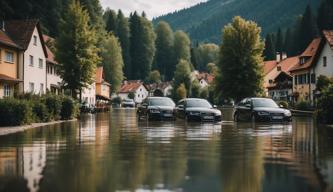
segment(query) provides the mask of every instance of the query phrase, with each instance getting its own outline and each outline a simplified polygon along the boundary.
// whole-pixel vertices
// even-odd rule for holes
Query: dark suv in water
[[[245,98],[235,107],[234,118],[235,121],[254,121],[273,122],[275,121],[280,122],[287,121],[287,122],[291,121],[292,117],[290,110],[279,107],[272,99],[266,98]]]
[[[147,97],[138,108],[137,113],[139,120],[143,118],[150,120],[155,120],[170,119],[174,120],[175,118],[175,104],[172,99],[171,99],[167,97]]]

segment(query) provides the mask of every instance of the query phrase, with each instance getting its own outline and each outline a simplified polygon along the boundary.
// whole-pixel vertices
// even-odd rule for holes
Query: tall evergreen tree
[[[130,41],[130,52],[131,56],[132,74],[131,78],[136,79],[145,79],[150,73],[153,60],[155,52],[155,35],[152,24],[149,20],[144,17],[138,16],[136,12],[135,12],[130,19],[130,28],[131,32]]]
[[[164,80],[168,80],[168,81],[172,79],[176,64],[172,61],[173,55],[173,47],[174,41],[173,32],[171,28],[168,23],[162,21],[160,22],[159,22],[155,30],[156,36],[156,51],[154,65],[154,69],[155,69],[159,70]]]
[[[287,54],[288,56],[292,56],[292,46],[294,42],[293,34],[291,29],[289,27],[286,31],[284,37],[285,35],[284,42],[284,50]]]
[[[119,39],[120,44],[122,49],[122,55],[124,63],[124,73],[126,77],[129,77],[131,73],[131,69],[130,52],[130,29],[128,20],[123,14],[121,11],[121,10],[118,11],[117,20],[117,28],[116,35]]]
[[[307,6],[304,14],[300,23],[300,27],[298,31],[298,39],[297,46],[298,44],[297,53],[299,54],[304,51],[309,44],[314,38],[318,36],[319,32],[318,31],[314,16],[312,13],[310,6]]]
[[[263,60],[262,56],[264,47],[264,44],[260,38],[261,29],[254,22],[245,20],[240,17],[235,17],[231,23],[224,27],[222,40],[223,44],[221,45],[220,52],[219,73],[217,77],[215,91],[220,94],[224,98],[231,98],[237,101],[243,98],[248,97],[255,96],[262,93],[263,72],[262,67]]]
[[[318,13],[317,20],[318,26],[321,31],[324,30],[332,30],[333,28],[333,1],[331,0],[322,0],[322,1],[318,9]]]
[[[56,40],[56,60],[60,63],[61,67],[60,74],[65,83],[65,87],[72,91],[72,96],[76,98],[78,92],[92,83],[95,75],[96,64],[100,62],[100,58],[97,54],[98,50],[95,45],[97,41],[95,31],[89,25],[89,14],[81,7],[80,3],[73,1],[69,6],[61,20],[59,28],[60,32],[59,36]]]
[[[284,47],[283,49],[284,41],[283,34],[281,29],[279,27],[277,34],[275,45],[275,51],[280,53],[284,52]]]
[[[181,31],[177,31],[175,32],[174,41],[174,62],[177,63],[182,59],[186,61],[190,62],[191,58],[191,51],[190,53],[191,47],[190,48],[191,43],[190,40],[188,36],[185,32]]]
[[[266,36],[265,41],[265,47],[264,54],[265,60],[274,60],[275,58],[276,53],[275,48],[275,46],[272,39],[272,35],[268,33]]]
[[[106,28],[107,32],[113,32],[115,34],[117,30],[117,15],[115,11],[108,8],[105,12],[103,16],[104,18],[104,20],[106,24]]]
[[[114,93],[118,91],[120,87],[124,77],[123,74],[123,65],[124,65],[122,56],[122,52],[120,44],[117,38],[112,34],[108,34],[108,35],[103,42],[103,46],[104,48],[102,52],[101,53],[101,57],[103,58],[103,62],[102,63],[104,68],[105,78],[111,85],[111,92]]]

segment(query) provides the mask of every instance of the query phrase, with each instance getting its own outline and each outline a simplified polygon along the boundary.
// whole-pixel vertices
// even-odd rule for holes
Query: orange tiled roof
[[[281,67],[281,70],[279,71],[276,70],[276,71],[272,78],[275,79],[281,72],[285,72],[286,74],[290,74],[290,69],[291,69],[296,66],[299,62],[299,58],[298,56],[294,56],[294,57],[287,58],[283,60],[278,63],[277,61],[266,61],[265,63],[266,69],[265,68],[263,69],[268,71],[265,71],[265,75],[266,74],[270,72],[276,67]],[[267,65],[269,66],[266,66]],[[271,68],[272,67],[274,68]]]
[[[318,52],[320,46],[321,40],[321,38],[317,38],[313,40],[306,49],[300,56],[300,60],[302,58],[307,58],[307,61],[303,64],[300,63],[300,62],[292,68],[290,70],[291,72],[299,70],[306,69],[310,67],[314,64],[314,60],[317,52]]]
[[[21,80],[12,77],[6,76],[8,75],[0,74],[0,81],[9,81],[18,82]]]
[[[56,60],[55,61],[55,56],[48,46],[46,44],[47,58],[47,62],[53,63],[54,64],[58,64]],[[44,42],[53,41],[54,41],[54,39],[46,35],[43,35]]]
[[[142,81],[138,80],[133,80],[131,81],[125,81],[122,85],[120,89],[119,93],[127,93],[134,92],[142,85],[143,85]]]
[[[20,48],[19,45],[16,44],[4,31],[0,30],[0,43],[8,46],[16,48]]]
[[[204,80],[208,82],[206,83],[210,83],[209,84],[213,82],[214,80],[214,75],[204,72],[197,74],[197,79],[200,80],[204,79]]]
[[[96,76],[95,77],[96,83],[102,83],[103,81],[103,67],[98,67],[96,70]]]
[[[265,76],[267,74],[271,71],[277,66],[278,62],[275,60],[271,60],[273,61],[265,61],[264,64],[263,68]]]
[[[333,30],[329,30],[328,32],[328,30],[324,30],[323,33],[324,36],[332,49],[333,49]]]

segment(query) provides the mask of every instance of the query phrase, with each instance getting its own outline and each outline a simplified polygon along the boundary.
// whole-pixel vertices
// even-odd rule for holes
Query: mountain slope
[[[310,4],[312,8],[316,10],[320,2],[319,0],[210,0],[210,1],[196,5],[192,7],[185,9],[159,17],[153,20],[154,23],[163,20],[168,22],[175,30],[180,29],[188,32],[194,41],[198,41],[219,42],[220,40],[221,30],[223,26],[230,22],[233,17],[239,15],[247,19],[256,21],[262,28],[264,34],[268,32],[275,32],[279,27],[286,28],[292,25],[297,17],[303,13],[307,4]]]

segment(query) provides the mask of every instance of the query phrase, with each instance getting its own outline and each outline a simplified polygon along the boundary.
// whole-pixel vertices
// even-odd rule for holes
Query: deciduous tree
[[[263,58],[262,56],[264,44],[260,37],[261,30],[255,22],[245,20],[238,16],[233,19],[233,22],[224,27],[222,39],[223,44],[221,46],[220,52],[219,73],[216,83],[217,83],[215,91],[220,93],[225,98],[231,98],[237,101],[245,97],[255,96],[262,93],[263,72],[262,69]]]

